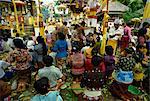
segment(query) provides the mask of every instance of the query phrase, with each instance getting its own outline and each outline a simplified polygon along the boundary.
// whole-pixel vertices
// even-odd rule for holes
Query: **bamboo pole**
[[[14,8],[14,12],[16,20],[16,25],[17,31],[20,35],[20,31],[18,18],[17,11],[16,7],[15,0],[12,0]]]

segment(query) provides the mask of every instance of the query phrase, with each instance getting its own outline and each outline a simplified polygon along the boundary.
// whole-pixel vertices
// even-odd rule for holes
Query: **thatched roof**
[[[109,2],[109,7],[108,8],[110,12],[124,12],[130,9],[129,8],[129,7],[117,1],[113,1],[115,2]],[[104,12],[106,9],[106,5],[103,10]]]

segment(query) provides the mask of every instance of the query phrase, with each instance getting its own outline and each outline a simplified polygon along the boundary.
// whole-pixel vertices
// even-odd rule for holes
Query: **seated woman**
[[[112,94],[113,95],[114,95],[123,100],[134,100],[132,99],[136,97],[128,91],[128,87],[132,82],[133,84],[133,74],[132,70],[134,67],[136,63],[135,59],[132,56],[134,50],[131,48],[126,48],[123,52],[122,56],[119,59],[115,67],[116,67],[115,71],[112,73],[112,77],[116,80],[110,85],[110,89],[109,89]]]
[[[14,39],[14,42],[13,40],[15,47],[15,49],[11,52],[9,54],[7,58],[7,62],[14,67],[15,72],[16,70],[17,77],[18,87],[17,91],[21,91],[25,90],[27,85],[31,83],[31,76],[30,65],[29,63],[32,59],[24,45],[22,40],[20,39]]]
[[[70,62],[71,68],[71,72],[73,75],[73,76],[77,82],[79,79],[80,79],[85,70],[84,63],[85,65],[85,59],[84,54],[82,54],[80,50],[82,49],[78,46],[75,47],[74,46],[72,52],[73,50],[73,54],[69,57],[71,57]]]
[[[38,80],[34,83],[34,87],[37,92],[37,96],[36,94],[31,100],[32,101],[63,101],[60,95],[59,96],[59,92],[55,91],[50,91],[48,90],[49,88],[50,87],[48,78],[44,77]]]
[[[99,68],[100,63],[102,62],[102,58],[100,56],[96,55],[94,56],[93,56],[91,61],[93,65],[93,69],[91,70],[85,71],[84,76],[83,74],[83,79],[81,81],[81,87],[85,87],[87,89],[84,91],[84,95],[83,98],[87,100],[94,101],[100,101],[98,100],[102,99],[102,97],[101,88],[104,83],[103,76],[103,74]]]

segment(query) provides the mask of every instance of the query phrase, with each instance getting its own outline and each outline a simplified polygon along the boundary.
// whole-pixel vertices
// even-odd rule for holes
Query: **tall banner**
[[[103,56],[105,53],[105,49],[107,37],[107,33],[108,23],[109,16],[108,13],[108,0],[100,0],[103,1],[99,3],[101,3],[101,8],[104,8],[106,5],[107,7],[106,6],[107,10],[104,12],[104,16],[102,26],[102,32],[103,36],[100,50],[100,52]]]
[[[105,49],[107,37],[107,32],[108,22],[109,16],[107,12],[105,12],[103,21],[102,28],[103,29],[102,32],[103,36],[100,50],[100,52],[103,56],[105,53]]]
[[[150,19],[150,0],[147,0],[144,10],[143,20],[144,19]]]
[[[146,3],[144,10],[143,18],[142,23],[145,22],[149,22],[150,24],[150,0],[147,0]],[[141,23],[141,25],[142,25],[142,24]]]

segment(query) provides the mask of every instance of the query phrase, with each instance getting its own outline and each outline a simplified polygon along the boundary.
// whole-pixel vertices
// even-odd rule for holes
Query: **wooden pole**
[[[108,12],[109,6],[109,0],[107,0],[107,15],[109,11]]]

